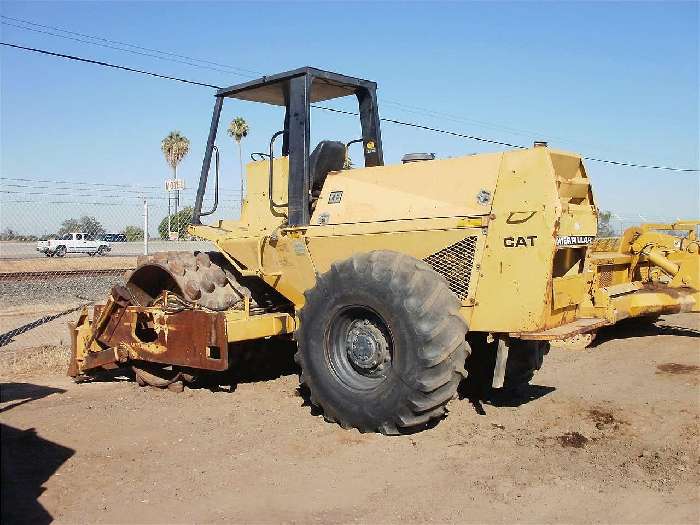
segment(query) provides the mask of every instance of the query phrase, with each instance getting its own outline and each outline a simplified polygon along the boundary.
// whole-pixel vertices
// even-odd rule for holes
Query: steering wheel
[[[250,158],[255,162],[261,161],[267,159],[269,159],[269,154],[259,152],[255,152],[250,154]]]

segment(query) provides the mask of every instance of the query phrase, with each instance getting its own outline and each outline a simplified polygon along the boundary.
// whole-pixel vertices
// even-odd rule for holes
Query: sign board
[[[183,179],[167,179],[165,182],[166,191],[171,192],[177,191],[185,189],[185,183]]]

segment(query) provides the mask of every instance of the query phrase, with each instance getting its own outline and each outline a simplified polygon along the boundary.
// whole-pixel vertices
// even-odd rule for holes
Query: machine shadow
[[[589,348],[594,348],[606,342],[613,340],[635,338],[652,337],[662,335],[668,335],[700,338],[700,330],[674,325],[663,324],[662,322],[641,318],[632,318],[623,320],[614,325],[602,328],[597,332],[596,337]]]
[[[0,487],[0,521],[4,524],[17,524],[22,523],[47,524],[52,522],[53,518],[37,500],[46,489],[42,486],[76,451],[40,437],[34,428],[23,430],[4,424],[0,424]],[[26,383],[5,383],[0,386],[0,398],[3,403],[18,401],[2,409],[6,411],[28,402],[56,393],[63,393],[65,390]]]
[[[486,415],[486,411],[483,405],[489,405],[495,407],[508,407],[515,408],[541,398],[555,391],[555,387],[543,385],[529,384],[520,386],[516,389],[493,389],[490,384],[490,376],[487,380],[474,378],[470,376],[461,382],[458,389],[458,398],[462,400],[466,399],[471,403],[475,410],[480,415]]]
[[[288,341],[277,338],[272,338],[267,340],[253,341],[242,344],[232,345],[229,349],[230,361],[231,365],[228,371],[213,373],[207,373],[197,377],[196,381],[188,386],[192,388],[205,388],[214,391],[227,390],[234,392],[239,384],[268,381],[299,373],[299,368],[294,360],[296,345],[293,341]]]
[[[43,485],[58,469],[66,461],[74,454],[74,450],[39,437],[33,427],[25,431],[0,423],[0,434],[2,442],[2,463],[0,467],[2,490],[0,495],[1,509],[0,516],[3,524],[49,524],[54,519],[38,501],[45,489]]]
[[[16,402],[7,406],[0,408],[0,412],[4,412],[21,405],[50,395],[56,393],[64,393],[65,389],[50,387],[28,383],[18,383],[13,382],[9,383],[0,383],[0,403]]]
[[[547,395],[556,390],[556,388],[551,386],[532,384],[527,384],[514,391],[507,391],[493,390],[485,401],[489,405],[497,407],[517,407],[539,399]]]
[[[482,334],[470,334],[468,341],[471,348],[471,352],[465,364],[467,375],[466,379],[462,380],[458,388],[458,398],[468,400],[479,415],[486,415],[484,404],[496,407],[517,407],[536,400],[553,392],[555,387],[541,385],[525,384],[510,385],[506,388],[494,389],[492,385],[496,356],[496,351],[494,343],[488,343]]]

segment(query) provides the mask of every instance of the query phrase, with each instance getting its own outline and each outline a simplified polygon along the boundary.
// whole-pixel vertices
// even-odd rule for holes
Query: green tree
[[[236,117],[231,122],[228,128],[228,135],[234,139],[238,146],[240,169],[241,184],[240,188],[241,194],[241,203],[243,199],[244,185],[243,160],[242,147],[241,142],[243,138],[247,137],[249,130],[249,126],[243,117]]]
[[[343,170],[348,170],[353,168],[353,163],[351,158],[347,153],[343,164]]]
[[[1,234],[0,232],[0,240],[5,241],[9,241],[17,239],[18,235],[15,231],[10,228],[5,228]]]
[[[611,237],[615,235],[614,230],[610,222],[612,215],[611,211],[603,211],[598,214],[598,224],[597,235],[600,237]]]
[[[95,217],[87,216],[82,216],[80,219],[72,218],[64,220],[61,225],[58,231],[58,235],[61,236],[67,233],[78,232],[82,232],[90,234],[94,236],[106,233],[106,231],[101,224]]]
[[[170,217],[170,227],[172,232],[177,232],[182,239],[187,233],[187,228],[191,221],[193,214],[193,207],[186,207],[181,210]],[[169,239],[168,230],[168,217],[166,216],[160,223],[158,227],[158,231],[161,239]]]
[[[144,236],[144,232],[143,229],[137,226],[133,226],[129,225],[124,228],[122,232],[130,242],[143,240]]]

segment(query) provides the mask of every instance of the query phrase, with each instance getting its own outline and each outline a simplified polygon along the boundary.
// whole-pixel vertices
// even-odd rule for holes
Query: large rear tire
[[[454,397],[461,379],[465,376],[464,365],[468,349],[465,338],[468,326],[460,314],[460,303],[450,290],[445,279],[426,264],[409,256],[389,251],[373,251],[333,264],[330,270],[319,277],[316,286],[305,293],[305,304],[299,313],[301,324],[297,333],[298,351],[295,357],[301,368],[301,382],[309,391],[311,402],[322,410],[326,419],[338,423],[345,428],[356,428],[362,432],[378,431],[389,434],[418,430],[432,419],[442,417],[446,411],[445,405]]]
[[[61,258],[65,256],[67,252],[66,246],[62,245],[61,245],[56,248],[56,249],[54,253],[55,256]]]

